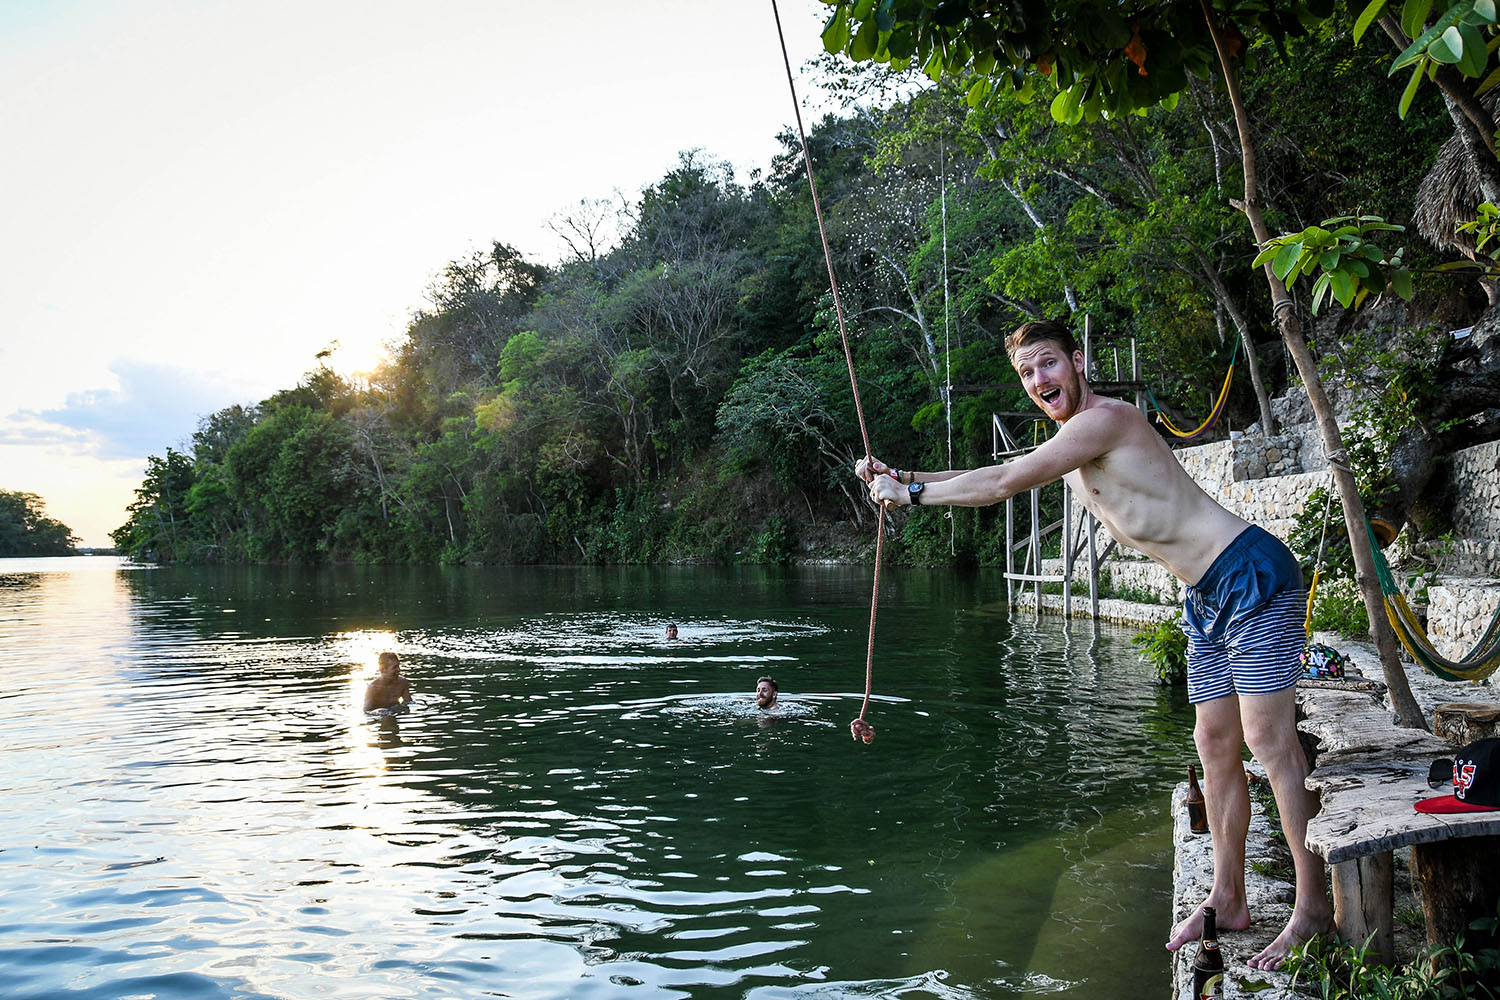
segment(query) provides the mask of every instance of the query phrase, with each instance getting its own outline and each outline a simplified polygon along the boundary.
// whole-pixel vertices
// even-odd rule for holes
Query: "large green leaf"
[[[1401,18],[1402,29],[1409,38],[1416,38],[1422,31],[1432,6],[1432,0],[1408,0],[1403,6]]]
[[[1477,28],[1469,24],[1462,24],[1457,27],[1462,40],[1462,54],[1458,64],[1458,69],[1470,78],[1477,78],[1483,75],[1488,62],[1489,51],[1484,38]]]
[[[1410,78],[1404,90],[1398,103],[1398,115],[1403,121],[1406,117],[1423,76],[1424,64],[1419,61],[1414,67]]]
[[[1455,25],[1449,25],[1439,37],[1428,46],[1426,54],[1437,62],[1445,64],[1458,64],[1463,57],[1463,40],[1459,27]]]
[[[1299,241],[1285,243],[1276,254],[1272,264],[1272,271],[1280,279],[1285,281],[1301,255],[1304,245]]]
[[[1358,44],[1366,30],[1383,11],[1386,5],[1386,0],[1372,0],[1357,19],[1354,28],[1354,41]]]

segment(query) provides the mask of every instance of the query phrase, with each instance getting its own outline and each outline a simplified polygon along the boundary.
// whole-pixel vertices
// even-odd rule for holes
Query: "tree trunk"
[[[1276,432],[1276,426],[1270,404],[1270,399],[1262,378],[1249,325],[1224,283],[1218,265],[1203,252],[1195,248],[1194,252],[1199,266],[1207,280],[1212,293],[1224,312],[1228,314],[1242,343],[1246,358],[1246,365],[1256,397],[1260,414],[1263,434],[1268,436]]]
[[[1386,613],[1367,530],[1364,510],[1330,402],[1325,392],[1287,290],[1267,262],[1265,269],[1278,326],[1307,390],[1340,497],[1356,569],[1356,579],[1367,613],[1384,676],[1401,726],[1424,729],[1428,728],[1411,692]],[[1203,10],[1219,56],[1241,143],[1245,189],[1245,201],[1233,204],[1246,214],[1258,246],[1264,246],[1272,238],[1258,206],[1254,145],[1239,82],[1208,0],[1202,0]]]

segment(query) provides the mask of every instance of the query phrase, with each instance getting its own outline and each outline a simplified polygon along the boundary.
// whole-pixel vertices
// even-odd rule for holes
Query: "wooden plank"
[[[1304,692],[1299,703],[1306,714],[1298,728],[1317,738],[1320,746],[1315,767],[1305,785],[1319,796],[1320,810],[1308,823],[1307,847],[1333,864],[1414,844],[1436,843],[1447,839],[1500,835],[1500,812],[1457,814],[1426,814],[1415,812],[1414,802],[1446,791],[1429,787],[1426,780],[1431,760],[1452,755],[1453,745],[1422,730],[1395,727],[1390,714],[1372,696],[1356,692],[1322,689]]]

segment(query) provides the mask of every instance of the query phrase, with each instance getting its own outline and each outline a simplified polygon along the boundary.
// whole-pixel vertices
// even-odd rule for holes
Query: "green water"
[[[1154,686],[1123,631],[1008,613],[999,576],[887,569],[878,621],[872,746],[852,742],[847,731],[863,691],[870,569],[128,569],[106,560],[0,562],[0,722],[6,734],[6,810],[0,824],[0,965],[9,997],[236,997],[1005,997],[1023,994],[1163,998],[1169,990],[1165,940],[1170,896],[1169,791],[1191,758],[1190,709]],[[419,706],[401,718],[367,719],[357,705],[379,650],[400,652]],[[780,681],[781,706],[760,713],[750,696],[762,673]]]

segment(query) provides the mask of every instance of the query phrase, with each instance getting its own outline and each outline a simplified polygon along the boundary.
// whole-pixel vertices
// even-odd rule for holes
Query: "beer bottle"
[[[1206,816],[1205,800],[1197,779],[1195,766],[1190,764],[1188,772],[1188,788],[1186,798],[1186,806],[1189,819],[1190,831],[1195,834],[1209,833],[1209,828]]]
[[[1193,994],[1195,1000],[1206,1000],[1223,997],[1224,960],[1219,948],[1216,930],[1216,910],[1206,905],[1203,909],[1203,929],[1202,938],[1193,962],[1194,983]]]

